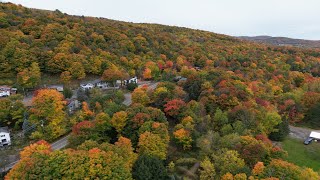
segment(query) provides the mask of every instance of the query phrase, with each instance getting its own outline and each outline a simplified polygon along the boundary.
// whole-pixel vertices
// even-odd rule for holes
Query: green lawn
[[[290,138],[287,138],[282,144],[284,150],[288,151],[288,156],[286,160],[302,167],[309,167],[319,172],[320,170],[320,143],[318,142],[312,142],[312,143],[308,145],[304,145],[302,140],[298,140]]]

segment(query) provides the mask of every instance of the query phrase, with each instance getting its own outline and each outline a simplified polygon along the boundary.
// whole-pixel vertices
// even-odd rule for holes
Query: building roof
[[[316,139],[320,139],[320,132],[317,132],[313,131],[311,132],[309,137],[315,138]]]
[[[1,132],[5,133],[9,133],[9,131],[8,127],[0,127],[0,134]]]
[[[1,87],[0,85],[0,90],[4,90],[8,91],[12,88],[11,87],[6,85],[2,85]]]

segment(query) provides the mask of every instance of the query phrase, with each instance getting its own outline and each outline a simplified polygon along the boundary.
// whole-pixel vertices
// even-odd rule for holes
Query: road
[[[68,139],[70,136],[70,134],[67,135],[52,143],[51,146],[53,150],[59,150],[67,146],[68,144]],[[158,82],[153,83],[148,81],[147,81],[139,84],[139,88],[140,87],[144,85],[148,85],[148,89],[150,90],[154,90],[157,87],[158,83]],[[123,102],[124,105],[129,106],[130,106],[132,102],[132,98],[131,93],[126,93],[125,95],[124,93],[125,99]],[[11,169],[15,164],[19,162],[19,160],[14,162],[13,162],[7,165],[3,168],[0,171],[1,172],[5,172]]]

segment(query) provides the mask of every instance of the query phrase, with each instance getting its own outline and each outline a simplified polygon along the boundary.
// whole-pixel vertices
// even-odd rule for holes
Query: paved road
[[[125,100],[123,102],[124,105],[129,106],[130,106],[132,102],[132,98],[131,93],[126,93],[125,95],[124,93]]]
[[[70,136],[70,134],[68,134],[68,135],[58,140],[51,144],[52,149],[55,150],[59,150],[67,146],[68,144],[68,139]]]

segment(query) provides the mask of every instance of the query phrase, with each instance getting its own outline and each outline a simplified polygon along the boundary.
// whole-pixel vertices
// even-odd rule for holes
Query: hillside
[[[320,41],[315,40],[311,40],[295,39],[284,37],[280,37],[262,36],[256,36],[252,37],[248,36],[241,36],[237,38],[253,41],[254,42],[263,43],[280,46],[290,46],[304,48],[320,48]]]
[[[194,66],[204,67],[208,59],[214,61],[214,66],[228,69],[233,71],[236,69],[240,70],[254,62],[258,68],[263,68],[267,64],[278,64],[277,68],[290,65],[292,70],[307,72],[319,75],[319,64],[317,59],[320,55],[320,51],[272,47],[243,41],[228,36],[202,31],[176,27],[148,24],[137,24],[122,22],[99,18],[71,16],[58,11],[53,12],[26,8],[12,4],[0,3],[0,30],[1,34],[0,41],[0,65],[1,77],[11,77],[22,70],[33,62],[37,62],[42,72],[55,74],[70,70],[74,78],[83,78],[83,73],[101,75],[104,69],[112,64],[127,70],[131,70],[131,74],[141,74],[143,65],[148,61],[154,61],[163,60],[162,54],[168,59],[175,62],[179,56]],[[292,64],[298,56],[305,65],[302,69]],[[282,59],[279,61],[273,61],[278,58]],[[243,67],[243,63],[248,64]]]

